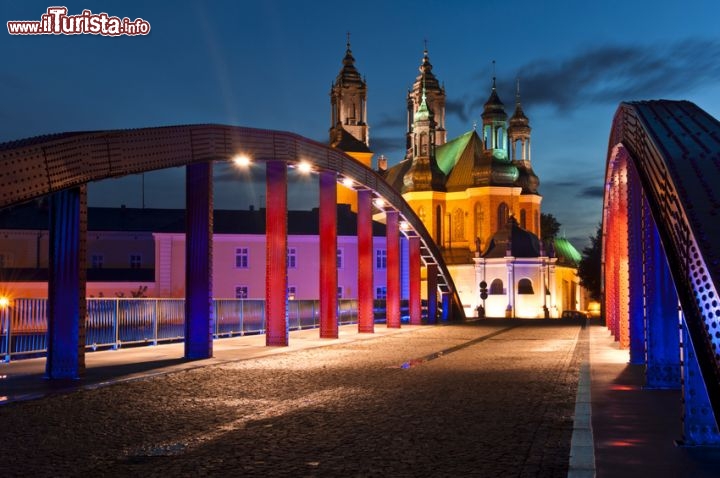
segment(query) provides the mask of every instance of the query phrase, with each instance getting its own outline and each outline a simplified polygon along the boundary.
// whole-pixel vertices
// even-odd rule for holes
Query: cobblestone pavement
[[[513,326],[476,324],[424,328],[397,335],[200,368],[32,401],[12,403],[0,409],[0,468],[5,476],[193,476],[404,476],[555,477],[566,476],[579,367],[585,346],[577,346],[580,326],[542,324]]]

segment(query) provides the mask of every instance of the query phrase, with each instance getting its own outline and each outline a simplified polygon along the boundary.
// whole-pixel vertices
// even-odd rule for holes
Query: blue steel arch
[[[643,321],[647,334],[648,305],[643,305],[643,294],[648,294],[646,269],[668,266],[674,289],[665,292],[677,295],[682,319],[680,329],[686,328],[683,337],[682,381],[685,405],[684,420],[694,420],[693,415],[709,415],[704,424],[690,429],[686,422],[685,435],[690,443],[718,445],[717,419],[720,415],[720,298],[717,293],[720,282],[720,220],[720,190],[720,122],[691,102],[658,100],[622,103],[615,114],[609,140],[603,212],[603,274],[604,306],[609,325],[622,345],[631,348],[631,359],[643,356],[643,339]],[[660,261],[667,262],[665,266],[643,255],[644,243],[653,234],[658,236],[661,243]]]
[[[223,125],[205,124],[88,132],[73,132],[34,137],[0,144],[0,209],[46,195],[100,180],[168,168],[215,161],[228,161],[237,155],[244,154],[256,161],[280,160],[290,164],[305,160],[317,169],[337,172],[339,180],[346,178],[352,179],[357,189],[366,188],[385,201],[385,210],[396,210],[408,226],[401,231],[407,236],[419,236],[421,243],[421,257],[425,265],[436,264],[438,269],[438,290],[450,297],[453,317],[464,318],[464,311],[458,293],[438,248],[415,213],[398,192],[391,187],[379,174],[342,152],[293,133]]]

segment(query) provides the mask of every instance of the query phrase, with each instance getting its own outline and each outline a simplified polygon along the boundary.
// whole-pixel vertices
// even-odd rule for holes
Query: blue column
[[[683,445],[690,446],[720,446],[720,435],[704,381],[701,372],[684,316],[681,320],[682,347],[683,403]]]
[[[212,184],[212,162],[187,165],[186,170],[186,281],[185,322],[185,358],[192,359],[209,358],[213,356],[213,336],[212,277],[212,235],[213,213]]]
[[[86,269],[87,198],[85,186],[53,193],[50,198],[49,238],[50,242],[48,292],[48,348],[46,366],[46,376],[50,379],[77,379],[85,374]]]
[[[442,321],[445,322],[449,321],[452,316],[452,297],[450,292],[442,292]]]
[[[645,332],[647,352],[646,363],[646,388],[679,389],[681,384],[678,321],[678,297],[658,232],[646,201],[643,203],[643,224],[644,272]]]

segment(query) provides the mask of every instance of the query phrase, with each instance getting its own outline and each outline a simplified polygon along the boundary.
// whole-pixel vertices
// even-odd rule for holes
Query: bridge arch
[[[85,251],[78,250],[80,225],[85,219],[85,185],[94,181],[180,166],[187,167],[186,182],[188,196],[186,213],[188,221],[186,302],[194,302],[186,310],[186,356],[201,357],[212,353],[212,346],[207,345],[208,324],[194,324],[188,330],[187,317],[196,314],[208,316],[207,291],[212,289],[206,276],[210,273],[207,259],[197,260],[212,234],[212,162],[231,161],[239,155],[247,156],[255,162],[266,162],[269,176],[276,177],[279,194],[287,177],[287,166],[306,162],[320,175],[321,198],[335,188],[338,182],[354,189],[367,199],[369,220],[370,199],[375,198],[375,207],[395,225],[395,240],[400,233],[409,239],[411,251],[428,269],[428,285],[442,296],[444,317],[464,318],[463,306],[438,248],[415,213],[399,194],[379,174],[340,151],[292,133],[210,124],[47,135],[0,144],[0,209],[48,195],[58,198],[55,210],[56,223],[51,218],[51,247],[57,247],[58,264],[56,272],[50,271],[50,316],[57,314],[65,320],[56,332],[65,334],[55,337],[49,332],[48,349],[48,374],[50,378],[74,377],[84,369],[82,354],[82,337],[67,335],[62,329],[71,325],[78,329],[78,316],[84,317],[76,297],[84,297],[84,280],[79,265]],[[62,347],[72,355],[61,360],[79,363],[52,364],[51,347]],[[191,333],[199,337],[196,344],[199,352],[188,351],[187,337]],[[280,237],[283,233],[282,214],[277,214],[273,226]],[[275,253],[285,255],[286,247],[274,247]],[[333,234],[321,234],[321,244],[325,235],[332,243]],[[418,302],[420,292],[416,290],[410,292]],[[286,209],[286,198],[278,208]],[[328,225],[334,227],[330,213]],[[277,306],[282,307],[283,300],[277,300]],[[323,216],[321,199],[321,230]],[[194,266],[195,273],[187,272]]]
[[[682,388],[684,409],[683,418],[685,444],[720,446],[717,419],[720,415],[720,299],[717,292],[720,281],[720,223],[716,218],[720,207],[720,122],[691,102],[658,100],[622,103],[614,116],[608,146],[603,207],[603,302],[607,324],[621,347],[630,349],[630,362],[646,364],[646,378],[650,387]]]

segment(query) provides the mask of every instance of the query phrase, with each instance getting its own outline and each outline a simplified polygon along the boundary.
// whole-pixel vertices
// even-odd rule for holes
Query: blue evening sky
[[[611,120],[620,100],[660,99],[689,99],[716,117],[720,117],[720,4],[717,0],[567,1],[306,1],[94,1],[49,2],[1,0],[0,9],[4,32],[0,36],[1,142],[54,132],[134,128],[177,124],[220,123],[295,132],[325,142],[330,121],[329,88],[341,66],[348,30],[357,67],[367,80],[371,150],[388,157],[391,165],[403,158],[406,94],[418,71],[426,38],[435,74],[445,84],[448,100],[448,140],[468,131],[477,122],[490,91],[493,59],[496,63],[498,91],[510,115],[514,106],[515,78],[520,77],[523,107],[532,124],[532,164],[541,181],[543,212],[553,213],[563,225],[563,233],[581,249],[601,218],[603,178]],[[9,20],[38,20],[48,7],[60,4],[76,15],[85,9],[120,17],[143,18],[152,25],[149,36],[107,37],[88,35],[9,36],[4,25]],[[216,168],[216,208],[243,208],[265,201],[260,183],[235,180],[228,168]],[[145,202],[148,207],[184,207],[183,170],[148,173],[145,177]],[[140,176],[106,181],[90,188],[90,205],[139,207],[142,202]],[[291,185],[291,204],[308,209],[317,205],[312,182]]]

